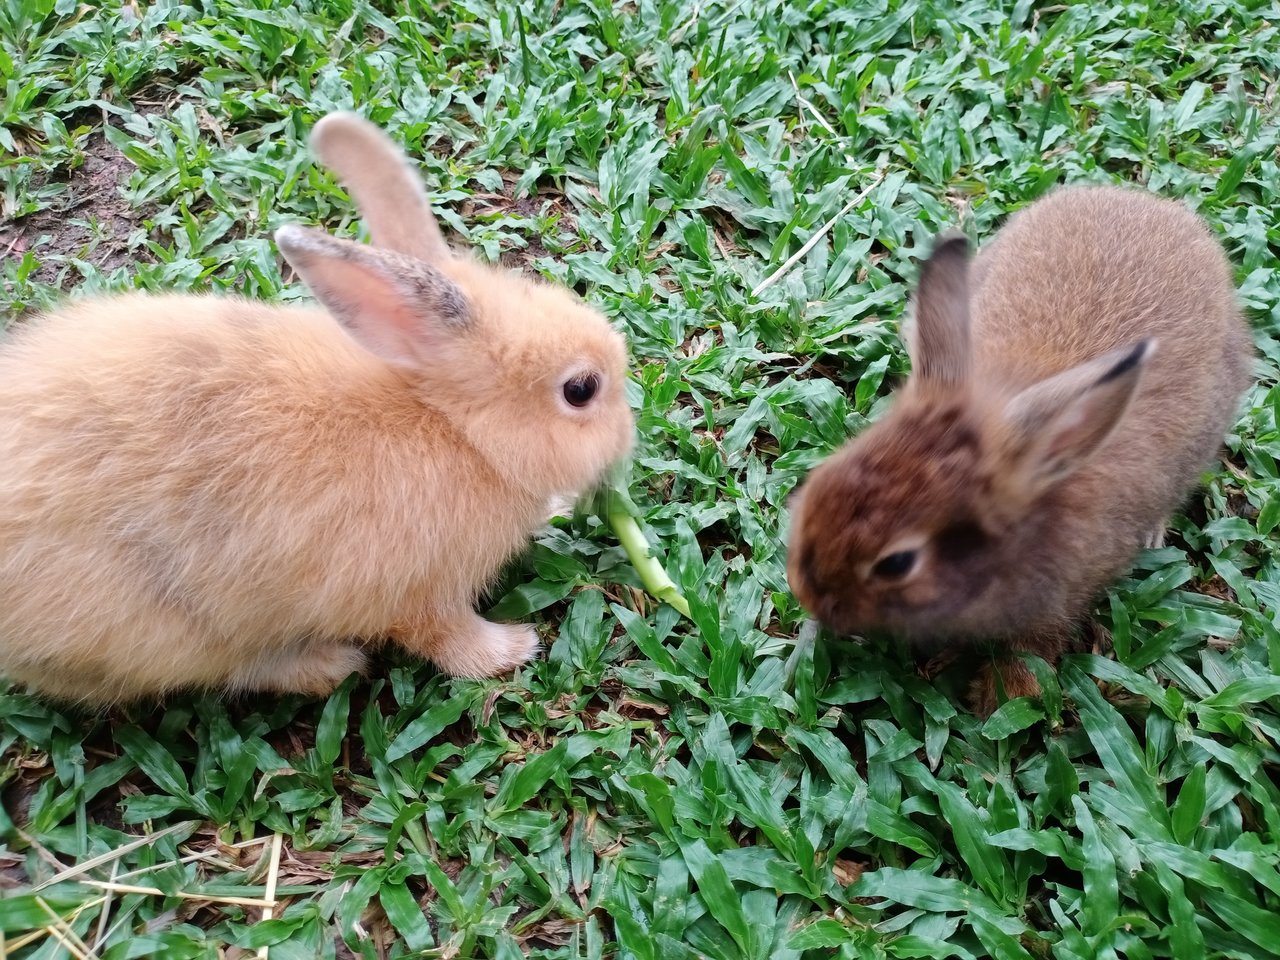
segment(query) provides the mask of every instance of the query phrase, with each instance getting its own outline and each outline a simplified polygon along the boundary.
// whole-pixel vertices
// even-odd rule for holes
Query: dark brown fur
[[[980,641],[1057,660],[1098,595],[1181,505],[1217,453],[1249,378],[1250,337],[1236,304],[1229,265],[1212,233],[1182,205],[1130,189],[1086,187],[1061,189],[1013,218],[967,270],[963,241],[943,237],[923,270],[915,304],[914,373],[885,417],[812,472],[795,500],[790,578],[798,597],[817,617],[841,633],[890,630],[927,652]],[[1036,693],[1034,677],[1013,659],[1000,672],[1008,696]],[[875,574],[875,564],[905,548],[917,562],[899,579]],[[986,670],[974,686],[975,707],[983,713],[995,708],[994,680]]]

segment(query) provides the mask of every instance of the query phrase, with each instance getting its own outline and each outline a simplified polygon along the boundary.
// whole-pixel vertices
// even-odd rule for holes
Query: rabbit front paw
[[[409,631],[396,631],[395,639],[407,648],[429,659],[442,671],[453,676],[479,679],[504,674],[532,658],[540,646],[536,630],[531,625],[493,623],[472,612],[467,614],[447,619],[436,618]]]
[[[261,690],[317,696],[328,695],[352,673],[364,673],[368,658],[360,648],[349,644],[317,644],[266,654],[240,668],[226,685],[233,690]]]
[[[974,679],[970,691],[970,704],[975,715],[984,719],[990,716],[1003,702],[1020,697],[1038,697],[1042,692],[1038,681],[1022,660],[1011,658],[983,665]],[[1003,689],[1003,697],[999,696]]]

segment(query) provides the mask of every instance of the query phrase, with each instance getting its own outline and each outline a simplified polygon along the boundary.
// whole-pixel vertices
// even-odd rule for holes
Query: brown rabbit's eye
[[[594,398],[599,387],[599,378],[593,373],[576,377],[566,381],[563,387],[563,394],[566,401],[574,407],[584,407]]]
[[[905,550],[889,554],[878,560],[871,569],[871,573],[875,576],[882,579],[899,579],[907,575],[915,565],[918,553],[916,550]]]

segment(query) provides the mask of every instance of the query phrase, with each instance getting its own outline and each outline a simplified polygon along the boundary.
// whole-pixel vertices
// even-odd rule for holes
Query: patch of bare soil
[[[19,219],[0,222],[0,255],[18,257],[48,237],[39,247],[39,254],[84,255],[85,259],[106,272],[134,262],[139,254],[129,252],[128,239],[146,212],[131,206],[120,192],[135,168],[100,132],[94,132],[85,146],[83,163],[70,172],[67,191],[50,207]],[[47,283],[56,282],[59,264],[45,261],[33,275],[33,279]]]
[[[538,218],[545,203],[550,201],[552,211],[569,230],[576,228],[576,219],[566,198],[553,188],[516,199],[514,195],[516,177],[504,178],[504,193],[478,193],[462,203],[458,212],[465,219],[500,214],[510,215],[534,221]],[[506,252],[502,258],[505,265],[510,267],[529,268],[538,260],[550,255],[540,236],[531,229],[521,233],[527,246]]]

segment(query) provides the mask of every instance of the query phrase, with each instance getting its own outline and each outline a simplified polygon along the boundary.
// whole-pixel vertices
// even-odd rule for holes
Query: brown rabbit
[[[57,697],[104,704],[190,686],[325,693],[366,662],[361,642],[390,637],[454,675],[479,676],[503,672],[531,657],[538,643],[532,626],[488,623],[472,609],[479,592],[544,519],[550,497],[591,487],[632,445],[633,421],[624,393],[626,346],[604,319],[565,290],[451,254],[404,156],[381,131],[352,114],[334,114],[316,125],[312,148],[345,182],[368,220],[374,247],[337,239],[315,229],[285,226],[276,235],[281,251],[326,309],[284,308],[238,298],[128,295],[74,303],[22,325],[0,347],[0,674]]]
[[[788,577],[800,601],[823,622],[842,633],[882,630],[904,637],[921,653],[937,653],[984,640],[1007,652],[1028,651],[1055,662],[1105,586],[1128,566],[1140,548],[1162,540],[1164,527],[1217,454],[1250,378],[1251,338],[1236,302],[1229,263],[1207,227],[1182,205],[1131,188],[1061,188],[1012,218],[969,267],[966,240],[955,233],[939,239],[919,278],[909,350],[914,371],[885,416],[812,472],[794,500]],[[1035,679],[1019,659],[999,660],[1003,690],[1009,697],[1039,693]],[[990,666],[977,677],[972,693],[975,710],[987,715],[998,701]]]

